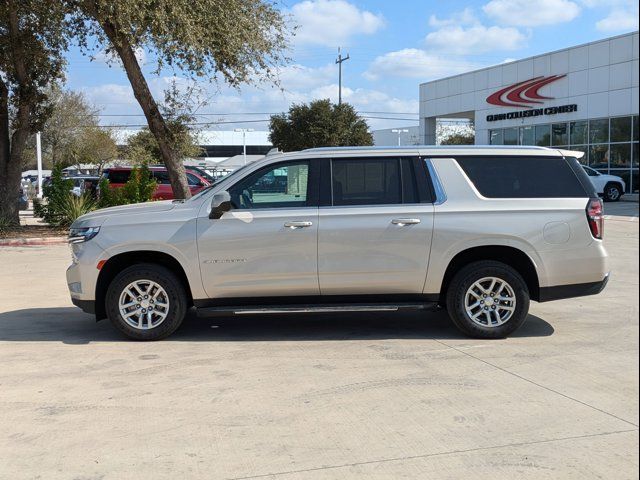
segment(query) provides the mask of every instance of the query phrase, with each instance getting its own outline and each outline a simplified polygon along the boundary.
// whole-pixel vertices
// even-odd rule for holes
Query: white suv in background
[[[603,244],[603,205],[576,157],[579,153],[536,147],[475,147],[323,148],[269,156],[240,169],[186,201],[162,201],[104,209],[80,217],[69,230],[73,261],[66,274],[73,303],[100,319],[107,317],[130,339],[154,340],[166,337],[179,327],[188,309],[194,306],[199,315],[238,315],[319,312],[425,310],[439,305],[447,309],[454,324],[467,335],[486,338],[506,337],[526,320],[530,299],[539,302],[599,293],[608,281],[608,257]]]
[[[626,190],[626,185],[623,179],[617,176],[601,173],[590,167],[582,165],[597,193],[603,197],[605,201],[614,202],[619,201]]]

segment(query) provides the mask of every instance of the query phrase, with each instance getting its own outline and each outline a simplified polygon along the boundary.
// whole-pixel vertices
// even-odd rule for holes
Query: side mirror
[[[232,209],[231,198],[227,191],[224,191],[214,194],[211,205],[211,210],[209,216],[210,219],[217,219],[221,218],[224,213]]]

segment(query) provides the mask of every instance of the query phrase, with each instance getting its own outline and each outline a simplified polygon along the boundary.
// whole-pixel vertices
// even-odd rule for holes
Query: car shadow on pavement
[[[165,341],[302,341],[412,339],[462,339],[467,338],[454,327],[444,311],[426,313],[421,312],[313,314],[297,315],[259,315],[248,317],[228,317],[198,318],[191,309],[181,327]],[[83,313],[76,308],[58,308],[26,309],[0,313],[0,341],[57,341],[69,344],[87,344],[91,342],[127,341],[106,319],[96,323],[93,316]],[[525,324],[511,337],[542,337],[552,335],[555,331],[547,321],[530,314]]]

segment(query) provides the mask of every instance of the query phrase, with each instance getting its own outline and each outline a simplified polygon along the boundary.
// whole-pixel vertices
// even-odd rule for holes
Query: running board
[[[330,304],[308,305],[267,305],[245,306],[222,306],[197,308],[197,315],[200,317],[205,317],[231,314],[238,315],[286,314],[297,313],[335,313],[358,312],[393,312],[403,310],[419,310],[432,309],[437,307],[437,302],[429,302],[425,303],[404,303],[382,304]]]

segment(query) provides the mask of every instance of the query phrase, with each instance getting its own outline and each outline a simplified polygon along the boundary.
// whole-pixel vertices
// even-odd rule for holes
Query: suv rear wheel
[[[461,269],[453,278],[447,292],[447,310],[453,322],[463,333],[476,338],[504,338],[513,332],[523,324],[528,313],[530,300],[529,293],[526,283],[517,271],[508,265],[495,261],[479,261],[470,264]]]
[[[157,340],[167,337],[179,327],[185,316],[187,309],[187,300],[185,290],[181,281],[168,269],[159,265],[151,264],[137,264],[125,269],[116,276],[109,286],[106,296],[106,308],[107,316],[117,329],[132,340]]]
[[[620,185],[615,183],[608,183],[605,187],[603,196],[605,201],[610,202],[614,202],[619,201],[623,193]]]

